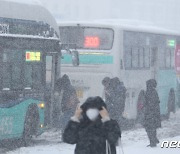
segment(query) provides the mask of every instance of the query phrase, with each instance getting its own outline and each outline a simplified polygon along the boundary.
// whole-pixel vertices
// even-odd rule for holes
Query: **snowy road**
[[[145,146],[149,144],[145,131],[144,130],[144,129],[137,125],[133,130],[128,131],[124,131],[122,135],[122,140],[125,154],[133,154],[131,153],[138,154],[179,154],[180,152],[180,148],[176,148],[172,149],[168,148],[161,148],[161,143],[166,140],[170,141],[174,141],[175,140],[180,141],[180,109],[176,114],[172,114],[170,120],[168,121],[163,121],[162,124],[162,128],[158,130],[158,137],[160,140],[160,144],[155,148],[150,148]],[[59,143],[59,139],[60,133],[55,131],[51,131],[45,133],[37,139],[36,139],[34,144],[30,147],[25,147],[17,149],[12,151],[6,152],[6,154],[73,154],[73,153],[75,146],[62,143]]]
[[[51,144],[44,146],[44,145],[32,147],[26,148],[21,148],[17,150],[10,152],[7,153],[10,154],[73,154],[74,148],[75,146],[64,144]],[[149,148],[144,146],[149,142],[145,141],[138,141],[140,142],[136,142],[133,144],[124,145],[124,154],[133,154],[131,153],[138,154],[178,154],[180,153],[180,149],[179,148],[173,149],[165,149],[167,148],[161,149],[159,144],[158,147],[154,148]],[[169,139],[170,140],[179,140],[180,142],[180,136],[177,137]],[[161,141],[163,141],[162,139]]]

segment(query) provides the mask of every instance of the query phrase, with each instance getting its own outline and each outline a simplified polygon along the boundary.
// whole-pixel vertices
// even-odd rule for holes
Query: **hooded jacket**
[[[160,111],[160,107],[159,105],[160,101],[158,95],[158,94],[155,88],[156,88],[157,84],[155,80],[153,79],[151,79],[146,82],[147,88],[146,94],[145,97],[146,98],[144,106],[145,108],[145,120],[144,124],[145,128],[150,129],[155,129],[161,127],[161,122]]]
[[[98,119],[95,121],[90,121],[86,115],[86,111],[91,108],[96,108],[99,110],[101,110],[103,106],[106,108],[106,105],[103,100],[99,97],[95,97],[91,98],[88,98],[84,104],[81,107],[83,111],[82,116],[82,118],[78,124],[78,122],[70,121],[69,122],[64,132],[63,137],[64,142],[71,144],[76,144],[75,153],[76,154],[106,154],[106,139],[110,145],[111,149],[111,154],[116,154],[116,149],[115,147],[119,137],[121,137],[121,134],[119,126],[117,122],[113,120],[110,120],[103,123],[101,120],[101,116],[99,115]]]

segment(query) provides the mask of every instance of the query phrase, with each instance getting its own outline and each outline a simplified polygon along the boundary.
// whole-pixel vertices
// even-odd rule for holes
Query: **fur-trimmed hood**
[[[97,108],[98,110],[102,110],[102,106],[103,107],[107,108],[105,103],[101,97],[97,96],[95,97],[89,97],[81,106],[81,107],[83,111],[84,112],[85,112],[90,108]]]
[[[104,107],[107,109],[106,105],[102,98],[98,96],[94,97],[89,97],[81,106],[82,110],[83,110],[82,114],[83,118],[83,121],[87,121],[88,122],[89,120],[86,114],[86,111],[89,109],[93,109],[95,108],[99,110],[99,111],[103,109],[101,108]],[[101,118],[100,114],[98,119],[100,120]]]

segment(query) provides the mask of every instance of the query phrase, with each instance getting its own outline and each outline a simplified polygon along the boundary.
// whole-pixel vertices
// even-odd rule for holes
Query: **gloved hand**
[[[103,122],[111,120],[110,119],[110,117],[108,112],[105,107],[102,107],[102,110],[99,111],[100,115],[101,115],[102,119]]]
[[[79,103],[76,108],[76,110],[74,116],[75,117],[78,119],[80,118],[83,110],[81,108]]]

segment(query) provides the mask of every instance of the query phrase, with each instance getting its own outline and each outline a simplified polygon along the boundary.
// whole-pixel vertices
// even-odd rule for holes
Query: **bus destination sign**
[[[84,43],[84,47],[89,48],[98,48],[100,45],[100,40],[98,36],[86,36],[85,39]]]
[[[41,59],[41,53],[37,51],[26,51],[26,61],[29,62],[39,62]]]

